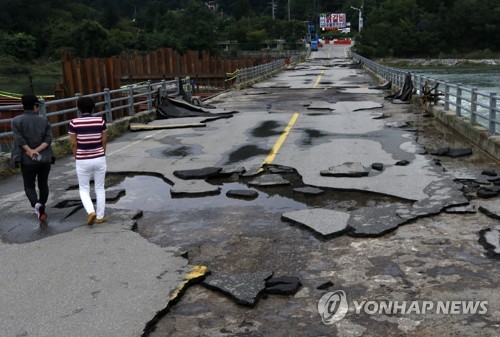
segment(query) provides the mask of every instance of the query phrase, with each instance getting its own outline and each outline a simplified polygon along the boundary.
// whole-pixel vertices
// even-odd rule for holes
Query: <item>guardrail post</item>
[[[456,111],[456,115],[457,117],[461,117],[461,111],[462,95],[462,91],[461,84],[457,84],[456,95],[456,105],[455,107]]]
[[[176,95],[179,95],[181,91],[181,88],[182,84],[179,78],[177,77],[175,78],[176,88]]]
[[[128,112],[129,116],[133,116],[135,112],[134,105],[134,95],[133,88],[134,87],[130,86],[128,92]]]
[[[113,118],[112,119],[111,100],[110,89],[108,88],[104,88],[104,99],[105,103],[104,105],[105,109],[106,121],[107,123],[111,123]]]
[[[148,81],[147,86],[147,103],[149,112],[151,109],[152,111],[153,106],[152,97],[152,86],[150,81]]]
[[[46,115],[47,115],[46,104],[44,99],[39,99],[39,115],[42,117],[47,118]]]
[[[489,122],[489,134],[492,135],[496,133],[496,119],[497,99],[497,94],[495,93],[490,93]]]
[[[477,105],[477,88],[472,88],[471,93],[471,114],[470,118],[471,120],[471,124],[476,124]]]
[[[246,67],[242,69],[235,70],[239,72],[237,76],[238,76],[238,81],[237,79],[238,84],[240,84],[244,82],[245,82]]]
[[[75,99],[76,97],[75,104],[77,113],[77,117],[81,117],[81,113],[79,109],[78,108],[78,100],[82,95],[79,93],[75,93]]]
[[[164,80],[162,80],[161,83],[161,92],[160,90],[161,97],[165,97],[166,95],[167,89],[166,85],[166,81]]]
[[[450,87],[447,80],[446,82],[445,80],[444,97],[444,109],[445,111],[449,110],[449,105],[450,91]]]
[[[417,90],[417,94],[422,94],[421,91],[422,84],[421,86],[422,79],[422,76],[417,74],[414,74],[413,77],[413,82],[416,89]]]

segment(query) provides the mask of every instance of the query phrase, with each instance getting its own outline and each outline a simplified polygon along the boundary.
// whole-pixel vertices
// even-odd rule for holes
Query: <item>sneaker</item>
[[[89,226],[92,226],[94,223],[96,217],[96,213],[94,212],[93,212],[89,214],[87,221],[87,223],[85,223]]]
[[[45,221],[47,217],[45,213],[45,206],[39,203],[36,203],[35,208],[35,212],[37,216],[37,218],[41,221]]]
[[[102,219],[97,218],[95,222],[98,223],[102,223],[106,222],[107,219],[105,218],[100,218]]]
[[[39,220],[45,222],[47,220],[47,216],[45,212],[45,205],[41,204],[39,208],[38,209],[38,216]]]

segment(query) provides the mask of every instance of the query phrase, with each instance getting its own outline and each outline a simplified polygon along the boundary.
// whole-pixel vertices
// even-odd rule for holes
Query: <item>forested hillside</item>
[[[360,7],[363,0],[274,0],[275,7],[273,12],[272,0],[222,0],[216,1],[186,0],[4,0],[0,2],[0,57],[26,61],[41,57],[57,59],[62,51],[67,50],[79,57],[108,56],[131,50],[146,51],[169,47],[181,52],[189,49],[217,51],[216,41],[230,40],[237,41],[242,49],[260,49],[265,41],[271,39],[283,39],[291,43],[299,42],[306,33],[306,20],[317,22],[319,13],[345,12],[352,25],[352,34],[357,36],[357,51],[368,57],[423,57],[474,56],[485,57],[500,52],[500,0],[364,0],[364,27],[358,37],[358,12],[350,6]],[[207,8],[209,3],[217,5],[215,10]]]

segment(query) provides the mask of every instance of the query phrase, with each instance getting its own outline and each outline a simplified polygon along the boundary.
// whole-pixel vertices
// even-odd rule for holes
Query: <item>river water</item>
[[[500,66],[474,65],[476,66],[450,66],[410,68],[404,68],[404,70],[416,74],[423,75],[432,79],[450,83],[451,84],[460,84],[470,89],[475,88],[481,93],[486,95],[478,95],[477,99],[480,104],[477,108],[478,117],[476,121],[482,126],[489,127],[489,123],[487,119],[489,116],[489,111],[487,108],[489,105],[489,93],[496,93],[500,95]],[[463,116],[470,118],[470,102],[462,101],[463,110],[462,111]],[[471,93],[463,92],[464,97],[470,99]],[[442,93],[444,90],[444,86],[440,85],[438,88]],[[455,94],[456,90],[451,87],[450,93]],[[497,124],[496,132],[499,132],[500,128]],[[454,109],[454,106],[449,107]]]
[[[462,84],[471,88],[476,88],[480,91],[487,93],[494,92],[500,94],[500,66],[456,66],[442,67],[410,68],[406,68],[404,69],[416,74],[421,74],[437,80],[447,81],[454,84]]]

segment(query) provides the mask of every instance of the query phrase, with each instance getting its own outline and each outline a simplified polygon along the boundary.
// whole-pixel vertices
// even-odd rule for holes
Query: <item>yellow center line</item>
[[[325,69],[321,70],[320,74],[317,79],[314,85],[313,86],[314,90],[316,88],[319,83],[320,82],[325,70],[323,70]]]
[[[291,129],[295,123],[299,115],[296,111],[293,115],[287,126],[269,153],[262,165],[270,164],[275,158],[280,148],[284,142],[288,135]]]
[[[291,129],[295,123],[298,118],[299,114],[297,112],[293,114],[293,115],[287,126],[269,153],[262,165],[263,166],[267,164],[271,164],[274,160],[279,150],[286,139]],[[320,81],[324,73],[325,69],[322,69],[314,85],[313,84],[313,88],[316,88]],[[259,171],[263,170],[261,166],[261,168]]]

